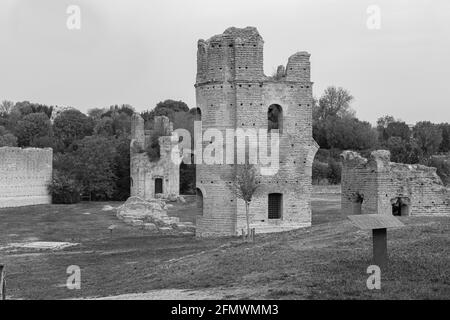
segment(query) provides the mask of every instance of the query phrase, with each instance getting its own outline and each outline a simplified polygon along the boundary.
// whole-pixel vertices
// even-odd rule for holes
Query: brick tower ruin
[[[255,27],[242,28],[230,28],[220,35],[215,36],[206,41],[198,40],[196,92],[197,106],[200,110],[203,133],[212,127],[224,133],[226,129],[253,129],[264,128],[278,130],[280,134],[280,150],[279,169],[276,175],[268,176],[260,176],[261,189],[250,205],[251,225],[258,233],[290,230],[311,225],[311,209],[310,204],[312,163],[318,146],[312,137],[312,83],[310,79],[310,55],[306,52],[298,52],[290,57],[286,67],[280,65],[275,76],[269,77],[263,74],[263,40]],[[197,236],[224,236],[240,234],[246,223],[244,202],[234,196],[227,184],[235,178],[236,166],[227,164],[210,165],[202,163],[197,165],[196,185],[201,212],[197,219]],[[275,108],[277,112],[276,125],[270,128],[268,118]]]

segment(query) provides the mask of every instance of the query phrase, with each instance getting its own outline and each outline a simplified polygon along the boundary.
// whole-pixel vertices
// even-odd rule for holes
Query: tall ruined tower
[[[215,36],[206,41],[198,40],[196,92],[197,107],[201,110],[202,132],[212,128],[222,131],[225,142],[225,129],[259,129],[278,130],[280,134],[279,169],[275,175],[267,176],[260,176],[261,186],[250,207],[251,223],[257,232],[275,232],[310,226],[311,222],[310,198],[311,194],[311,171],[313,159],[318,147],[312,136],[312,83],[310,79],[310,55],[303,51],[290,56],[286,67],[280,66],[275,76],[269,78],[263,74],[263,40],[255,27],[240,28],[229,28],[223,34]],[[197,176],[196,180],[200,203],[203,209],[197,219],[197,236],[238,235],[246,225],[245,206],[242,200],[236,198],[227,185],[235,178],[236,166],[228,164],[203,164],[197,164]],[[203,147],[211,143],[203,140]]]

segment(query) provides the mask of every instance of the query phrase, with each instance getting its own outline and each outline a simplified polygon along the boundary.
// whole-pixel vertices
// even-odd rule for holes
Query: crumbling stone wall
[[[450,214],[450,193],[436,173],[436,168],[428,167],[421,165],[409,165],[390,162],[390,152],[383,150],[379,150],[371,153],[370,159],[362,158],[358,153],[351,151],[342,152],[343,167],[342,172],[342,194],[341,203],[342,213],[346,215],[354,214],[357,207],[358,198],[362,198],[361,214],[392,214],[392,205],[399,200],[407,207],[404,213],[410,215],[427,215]]]
[[[48,192],[47,187],[52,178],[52,160],[53,152],[51,148],[45,149],[29,148],[25,149],[12,147],[2,147],[0,150],[0,208],[44,204],[51,204],[51,197]]]
[[[291,56],[286,67],[279,67],[277,77],[267,77],[263,71],[263,40],[256,28],[248,27],[243,29],[229,28],[223,34],[214,36],[208,40],[198,40],[196,94],[197,106],[201,111],[202,131],[212,128],[220,130],[225,138],[226,129],[249,129],[268,128],[267,112],[270,106],[275,104],[281,106],[283,113],[282,120],[283,128],[280,138],[280,169],[275,176],[261,176],[261,188],[257,197],[253,200],[250,208],[252,227],[256,228],[256,232],[274,232],[303,227],[311,225],[311,206],[310,208],[312,162],[318,147],[312,136],[312,83],[310,79],[310,55],[306,52],[299,52]],[[197,164],[197,187],[201,192],[203,199],[202,215],[197,218],[197,228],[196,232],[198,236],[218,236],[239,234],[246,224],[244,203],[235,197],[227,186],[235,177],[236,167],[232,165],[215,165]],[[282,219],[268,219],[268,197],[269,193],[282,193]]]
[[[164,134],[159,138],[160,152],[160,159],[156,161],[150,161],[145,150],[151,142],[151,132],[144,129],[144,121],[139,114],[133,114],[132,119],[130,155],[131,196],[136,196],[146,200],[154,199],[156,196],[155,189],[156,179],[162,179],[162,197],[179,196],[179,163],[172,161],[171,154],[173,148],[179,143],[172,138],[173,125],[166,116],[159,116],[155,117],[154,129]]]

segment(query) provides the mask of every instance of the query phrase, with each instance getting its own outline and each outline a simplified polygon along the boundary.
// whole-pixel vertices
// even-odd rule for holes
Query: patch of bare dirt
[[[251,288],[245,287],[219,287],[215,288],[201,289],[196,290],[180,289],[171,289],[153,290],[143,293],[127,294],[97,298],[87,298],[87,300],[211,300],[234,299],[260,299],[268,293],[269,289],[268,287],[255,287]]]

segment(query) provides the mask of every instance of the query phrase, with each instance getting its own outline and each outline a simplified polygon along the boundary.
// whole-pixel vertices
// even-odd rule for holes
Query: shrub
[[[10,133],[8,133],[4,135],[0,135],[0,147],[17,147],[17,137]]]
[[[155,134],[151,138],[151,142],[146,148],[146,152],[148,157],[150,161],[156,161],[160,159],[160,153],[159,136]]]
[[[115,185],[115,190],[112,199],[122,201],[127,200],[130,195],[130,139],[126,136],[123,135],[115,139],[116,154],[115,157],[115,162],[116,166],[114,171],[117,178]]]
[[[117,152],[115,146],[114,141],[102,136],[88,136],[77,142],[76,151],[70,154],[73,158],[74,165],[70,172],[80,183],[83,187],[83,194],[88,195],[90,199],[97,200],[106,200],[110,199],[115,191],[116,182],[117,178],[115,174]]]
[[[338,149],[321,149],[323,148],[319,149],[317,153],[316,152],[315,160],[318,161],[326,163],[331,159],[333,159],[336,161],[340,161],[340,156],[342,152],[342,150]]]
[[[328,165],[329,164],[318,161],[314,161],[312,167],[312,178],[313,184],[326,184],[328,183],[327,179],[328,173]]]
[[[48,190],[52,197],[52,203],[57,204],[71,204],[80,202],[80,195],[82,187],[76,180],[70,177],[55,170],[53,176],[51,183],[48,186]]]
[[[39,137],[52,136],[52,125],[49,119],[45,113],[32,113],[25,116],[20,120],[18,122],[16,128],[16,135],[18,138],[18,142],[19,146],[24,147],[28,147],[33,139]]]
[[[65,147],[67,147],[72,144],[75,140],[79,140],[83,139],[86,135],[91,135],[93,130],[93,121],[83,113],[75,109],[69,109],[60,113],[55,119],[53,124],[53,128],[55,135],[61,140]]]
[[[341,184],[341,179],[342,165],[340,161],[339,162],[340,156],[339,158],[340,151],[336,150],[325,150],[321,149],[317,154],[314,160],[312,168],[312,180],[313,184],[319,185],[328,184]]]
[[[150,161],[158,161],[160,158],[160,149],[159,138],[163,136],[164,136],[164,131],[163,133],[162,128],[158,129],[153,129],[152,131],[150,144],[146,147],[146,151],[147,155],[148,156]]]
[[[450,186],[450,161],[442,158],[432,157],[427,165],[437,168],[437,174],[438,174],[445,186]]]
[[[64,150],[64,144],[58,139],[54,137],[45,136],[43,137],[37,137],[32,140],[30,144],[30,147],[41,148],[52,148],[55,153],[60,152]]]
[[[328,162],[328,171],[327,178],[330,184],[340,184],[341,180],[341,174],[342,170],[341,163],[334,160],[335,159],[330,158]]]
[[[422,151],[415,140],[413,139],[408,140],[404,140],[399,137],[394,136],[389,138],[386,142],[386,146],[391,153],[391,161],[401,163],[411,164],[415,164],[419,162],[422,157]]]
[[[73,179],[80,188],[80,192],[87,196],[93,200],[106,200],[111,199],[115,191],[117,178],[115,174],[116,170],[117,156],[121,156],[116,153],[115,140],[111,140],[105,137],[97,136],[88,136],[72,145],[75,151],[55,154],[53,164],[54,169],[58,171],[64,176]],[[122,160],[129,163],[129,157]],[[129,165],[125,170],[129,172]]]

